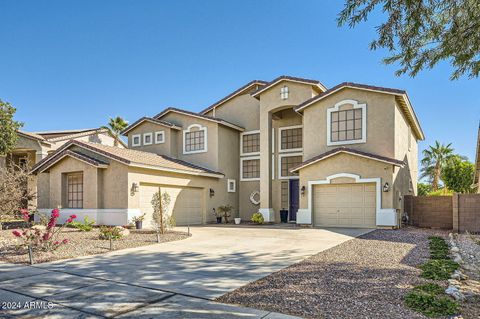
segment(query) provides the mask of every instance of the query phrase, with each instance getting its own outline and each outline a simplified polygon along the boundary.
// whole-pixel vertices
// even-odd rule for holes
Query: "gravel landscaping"
[[[448,233],[444,231],[409,228],[398,230],[377,230],[322,252],[303,261],[238,289],[219,298],[220,302],[239,304],[251,307],[310,318],[423,318],[424,316],[411,310],[404,305],[403,298],[413,287],[428,282],[420,277],[421,272],[417,267],[429,258],[428,237],[432,235],[447,237]]]
[[[95,228],[89,232],[83,232],[76,229],[69,228],[65,228],[62,233],[61,239],[66,238],[69,240],[68,244],[62,246],[52,253],[42,252],[34,252],[34,262],[39,263],[90,255],[106,253],[110,251],[110,244],[109,240],[99,240],[99,229]],[[12,263],[28,263],[29,259],[28,254],[26,249],[17,247],[18,243],[17,239],[12,235],[12,230],[2,230],[0,233],[0,260]],[[113,249],[117,250],[142,246],[157,244],[157,240],[156,233],[151,231],[142,231],[130,230],[130,234],[122,239],[113,241]],[[161,242],[167,242],[185,239],[189,236],[183,232],[171,231],[160,237]]]

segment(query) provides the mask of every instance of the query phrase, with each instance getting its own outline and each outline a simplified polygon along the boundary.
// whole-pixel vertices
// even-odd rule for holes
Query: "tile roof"
[[[178,108],[170,107],[154,116],[155,119],[158,119],[164,116],[170,112],[175,112],[187,115],[187,116],[191,116],[201,118],[206,120],[215,122],[222,125],[230,127],[239,131],[244,131],[245,129],[244,128],[240,126],[220,118],[205,115],[185,110],[180,109]]]
[[[229,94],[218,101],[214,103],[200,112],[198,113],[203,114],[204,114],[217,107],[229,100],[243,93],[253,86],[257,85],[259,86],[263,86],[267,84],[268,84],[268,82],[260,80],[252,80],[238,89]]]
[[[221,177],[223,174],[188,162],[172,158],[165,155],[158,155],[154,153],[146,152],[94,143],[72,140],[64,145],[55,152],[36,164],[32,169],[33,172],[48,162],[58,153],[74,145],[120,162],[130,166],[144,167],[161,170],[188,174],[197,175],[210,175],[216,177]]]
[[[165,126],[171,128],[179,130],[181,129],[181,126],[178,126],[172,123],[158,119],[149,117],[142,117],[130,125],[121,132],[122,135],[124,135],[140,124],[145,121],[147,121]]]
[[[46,143],[48,143],[48,141],[42,136],[35,133],[28,132],[22,131],[18,130],[20,131],[17,131],[17,134],[21,136],[28,137],[26,138],[30,138]]]
[[[88,129],[84,129],[68,130],[48,131],[38,132],[33,133],[39,135],[48,140],[49,140],[63,139],[61,138],[67,139],[69,135],[70,136],[79,134],[84,133],[90,133],[95,132],[99,130],[99,128],[92,128]]]
[[[323,91],[327,90],[326,88],[320,81],[316,80],[289,76],[283,75],[274,79],[258,90],[252,93],[252,96],[255,97],[259,95],[262,92],[269,89],[271,87],[284,80],[310,84],[319,88]]]
[[[388,163],[394,165],[399,166],[403,166],[406,164],[402,161],[395,159],[375,154],[361,151],[345,147],[339,147],[323,153],[303,162],[292,168],[290,171],[293,172],[297,171],[305,167],[320,161],[328,158],[339,153],[346,153],[375,160]]]
[[[100,160],[89,156],[85,154],[66,149],[59,152],[55,152],[50,158],[41,165],[35,165],[32,169],[32,173],[45,171],[59,161],[66,157],[72,157],[91,165],[97,167],[105,167],[109,164]]]

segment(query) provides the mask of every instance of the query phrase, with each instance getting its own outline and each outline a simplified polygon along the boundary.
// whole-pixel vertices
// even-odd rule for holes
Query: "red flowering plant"
[[[13,235],[22,241],[21,246],[27,247],[31,245],[32,249],[47,251],[53,251],[57,249],[62,245],[68,243],[68,239],[59,240],[59,238],[64,227],[73,222],[77,215],[71,215],[61,227],[56,227],[57,221],[60,216],[59,209],[54,209],[51,213],[50,218],[46,227],[36,226],[26,229],[12,231]],[[28,210],[26,213],[22,210],[21,212],[25,220],[29,219]]]

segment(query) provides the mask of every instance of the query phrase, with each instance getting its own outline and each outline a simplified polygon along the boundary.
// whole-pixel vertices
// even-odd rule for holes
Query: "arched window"
[[[198,153],[207,152],[207,128],[202,126],[198,124],[191,124],[187,129],[183,131],[183,154],[191,154]]]

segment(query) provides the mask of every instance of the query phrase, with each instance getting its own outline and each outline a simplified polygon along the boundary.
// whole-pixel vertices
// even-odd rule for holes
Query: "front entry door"
[[[296,221],[297,212],[299,208],[299,180],[297,179],[291,179],[289,182],[289,220],[292,221]]]

